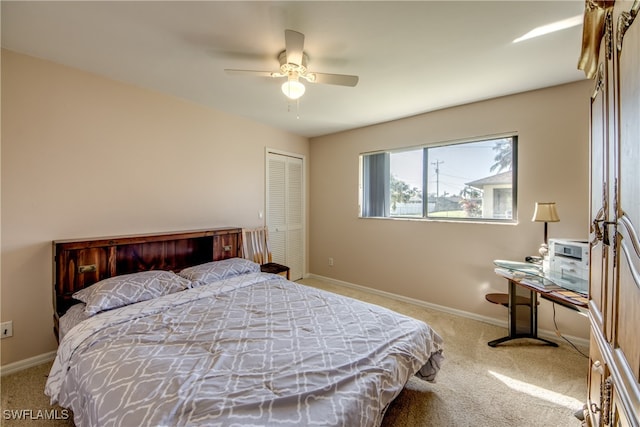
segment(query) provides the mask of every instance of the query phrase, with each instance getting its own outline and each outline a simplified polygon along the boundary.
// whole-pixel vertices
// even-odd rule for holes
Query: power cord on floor
[[[576,350],[579,354],[588,359],[590,357],[584,353],[573,344],[570,340],[563,336],[559,329],[557,325],[556,318],[556,304],[554,303],[552,304],[553,310],[553,321],[556,335],[564,340]]]

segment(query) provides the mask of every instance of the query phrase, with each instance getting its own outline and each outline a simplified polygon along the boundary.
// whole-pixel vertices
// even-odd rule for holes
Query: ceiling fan
[[[353,87],[358,83],[359,77],[350,75],[309,72],[307,67],[308,61],[308,55],[303,51],[304,43],[304,34],[293,30],[285,30],[285,50],[279,53],[278,58],[280,65],[280,70],[275,72],[263,71],[228,69],[224,70],[229,74],[237,74],[278,78],[286,77],[287,81],[282,86],[283,93],[289,98],[294,100],[299,98],[305,93],[305,87],[300,81],[301,78],[311,83],[316,83],[337,85]]]

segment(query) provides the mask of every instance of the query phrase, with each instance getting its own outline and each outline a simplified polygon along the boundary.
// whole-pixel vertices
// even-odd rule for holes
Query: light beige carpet
[[[588,359],[558,338],[559,348],[541,345],[535,340],[522,339],[509,342],[495,348],[488,347],[487,342],[506,335],[507,329],[481,322],[393,300],[380,296],[305,278],[302,283],[376,304],[424,321],[443,337],[445,344],[445,360],[434,384],[413,378],[389,407],[383,423],[384,427],[417,426],[464,426],[468,427],[533,426],[558,427],[582,425],[573,415],[586,402]]]
[[[300,283],[338,293],[383,306],[427,322],[445,339],[445,361],[435,383],[429,383],[413,378],[388,409],[383,423],[384,427],[443,426],[495,427],[506,426],[541,426],[550,427],[581,426],[573,414],[585,403],[588,360],[560,339],[558,348],[544,346],[533,340],[516,340],[496,348],[489,347],[486,342],[505,335],[507,331],[503,328],[389,299],[357,290],[337,286],[315,279],[303,279]],[[50,406],[43,392],[50,363],[2,377],[1,385],[2,426],[65,426],[73,423],[63,420],[6,420],[6,410],[29,410],[35,415],[40,411],[56,409],[59,416],[62,408]]]

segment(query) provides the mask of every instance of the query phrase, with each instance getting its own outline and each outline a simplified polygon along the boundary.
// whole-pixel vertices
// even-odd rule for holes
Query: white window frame
[[[492,223],[517,223],[517,162],[518,136],[516,132],[507,134],[497,135],[418,146],[397,148],[381,151],[361,153],[359,157],[359,218],[367,218],[398,219],[432,221],[450,221]],[[511,139],[511,184],[491,186],[492,193],[483,196],[483,210],[488,209],[492,212],[494,206],[493,193],[495,189],[506,188],[511,188],[511,211],[507,209],[504,217],[487,216],[475,217],[452,217],[432,215],[428,212],[428,198],[429,188],[427,180],[429,159],[429,150],[441,147],[469,144],[500,140],[501,139]],[[423,179],[422,194],[422,215],[392,215],[390,207],[390,156],[394,153],[418,149],[424,150],[422,175]],[[370,171],[373,166],[385,171],[372,178]],[[378,187],[374,192],[370,185],[372,179],[378,179]],[[382,200],[382,203],[376,203],[376,200]],[[371,199],[375,203],[372,207]]]

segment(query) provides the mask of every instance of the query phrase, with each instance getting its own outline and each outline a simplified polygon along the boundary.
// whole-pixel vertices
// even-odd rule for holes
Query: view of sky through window
[[[429,193],[435,193],[436,180],[440,180],[438,184],[440,194],[458,194],[465,187],[465,183],[496,174],[498,170],[490,171],[491,166],[495,163],[496,152],[494,148],[496,140],[492,140],[473,144],[459,144],[430,148],[429,169]],[[422,188],[423,149],[418,149],[392,153],[390,169],[391,175],[413,187]],[[436,176],[434,162],[438,162],[438,176]]]

